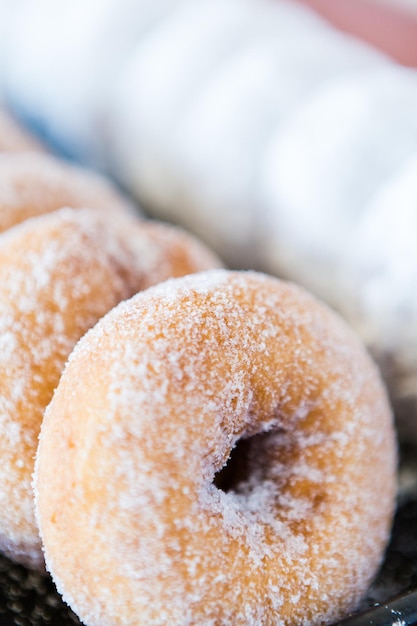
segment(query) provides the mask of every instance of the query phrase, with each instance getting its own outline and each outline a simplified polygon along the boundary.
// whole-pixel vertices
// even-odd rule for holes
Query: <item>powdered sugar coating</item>
[[[65,207],[77,208],[82,207],[129,212],[133,212],[133,207],[108,180],[96,173],[67,163],[50,155],[30,152],[16,154],[0,153],[0,232],[31,217]]]
[[[200,258],[198,243],[180,232],[157,224],[146,224],[125,215],[84,209],[64,209],[50,214],[33,218],[0,234],[0,434],[0,549],[16,560],[20,560],[34,567],[42,567],[43,559],[34,518],[31,478],[39,431],[44,409],[50,400],[68,355],[79,338],[103,315],[120,301],[162,278],[217,265],[218,261],[202,245]],[[190,246],[190,252],[182,251],[186,243]]]
[[[178,277],[208,269],[221,268],[222,264],[219,258],[206,246],[196,238],[180,228],[152,220],[142,221],[135,220],[129,227],[129,245],[135,260],[134,266],[137,275],[141,274],[140,291],[169,278]]]
[[[336,315],[296,287],[259,274],[217,270],[162,283],[119,305],[86,334],[73,351],[43,422],[34,480],[38,520],[45,547],[46,562],[63,596],[87,625],[160,624],[312,625],[335,619],[355,605],[377,568],[388,536],[393,511],[396,454],[390,410],[377,371],[359,342]],[[213,482],[232,451],[243,442],[246,447],[242,467],[228,491],[220,490]]]

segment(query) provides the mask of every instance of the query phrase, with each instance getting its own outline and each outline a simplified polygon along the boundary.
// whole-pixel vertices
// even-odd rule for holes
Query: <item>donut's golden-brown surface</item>
[[[45,545],[47,563],[63,596],[88,626],[150,625],[301,625],[326,623],[355,605],[378,567],[389,532],[394,507],[396,451],[390,410],[378,373],[360,343],[336,315],[296,287],[256,273],[234,273],[218,270],[162,283],[117,306],[79,342],[69,360],[42,426],[34,483],[38,520]],[[229,477],[219,473],[235,447]]]
[[[155,224],[147,224],[128,216],[83,209],[64,209],[50,214],[33,218],[0,235],[0,435],[0,549],[13,558],[35,567],[42,566],[43,559],[34,518],[31,477],[42,415],[57,384],[66,359],[78,339],[103,315],[120,301],[161,279],[218,265],[218,260],[203,246],[180,231]],[[183,245],[189,245],[189,251],[182,251]]]
[[[137,291],[145,289],[169,278],[179,277],[206,269],[219,268],[223,265],[218,257],[198,239],[180,228],[160,222],[151,220],[136,220],[128,228],[130,247],[135,258],[136,273],[141,275],[140,287]]]
[[[14,152],[37,151],[43,151],[41,144],[29,133],[19,125],[19,124],[10,114],[0,107],[0,152]]]
[[[65,207],[80,208],[91,208],[133,212],[133,208],[111,183],[97,173],[69,164],[50,155],[37,153],[26,153],[10,154],[0,154],[0,232],[29,218]]]

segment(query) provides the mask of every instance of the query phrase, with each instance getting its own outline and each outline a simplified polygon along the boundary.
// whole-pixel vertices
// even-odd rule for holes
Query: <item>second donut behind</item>
[[[167,278],[220,265],[218,259],[204,246],[181,231],[155,223],[146,223],[121,213],[84,209],[63,209],[51,213],[34,217],[0,234],[0,549],[10,557],[32,567],[43,568],[43,556],[34,517],[31,478],[39,431],[44,409],[51,399],[68,355],[77,341],[98,319],[119,302],[151,284]]]

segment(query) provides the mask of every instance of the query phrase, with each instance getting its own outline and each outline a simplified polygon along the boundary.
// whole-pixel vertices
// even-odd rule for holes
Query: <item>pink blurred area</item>
[[[417,1],[413,9],[407,7],[393,0],[293,0],[309,5],[337,27],[366,41],[389,54],[393,58],[404,65],[417,67]]]

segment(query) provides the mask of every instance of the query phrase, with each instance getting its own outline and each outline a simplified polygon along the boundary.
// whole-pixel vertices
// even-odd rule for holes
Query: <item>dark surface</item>
[[[369,626],[373,625],[382,626],[417,626],[417,591],[412,591],[401,596],[387,603],[382,603],[363,613],[350,616],[333,626]]]
[[[0,554],[0,626],[69,626],[80,625],[79,621],[66,605],[62,601],[56,592],[52,581],[48,578],[27,570],[22,566],[12,563]]]
[[[402,462],[400,474],[400,489],[399,502],[393,530],[392,539],[384,563],[378,576],[361,605],[360,612],[372,609],[376,604],[384,605],[400,594],[417,588],[417,449],[408,448],[402,450]],[[14,564],[0,555],[0,626],[75,626],[80,624],[77,618],[60,599],[50,579],[29,571],[19,565]],[[417,624],[417,593],[400,600],[402,609],[406,608],[401,617],[383,606],[379,606],[374,613],[352,616],[346,626],[407,626]]]

